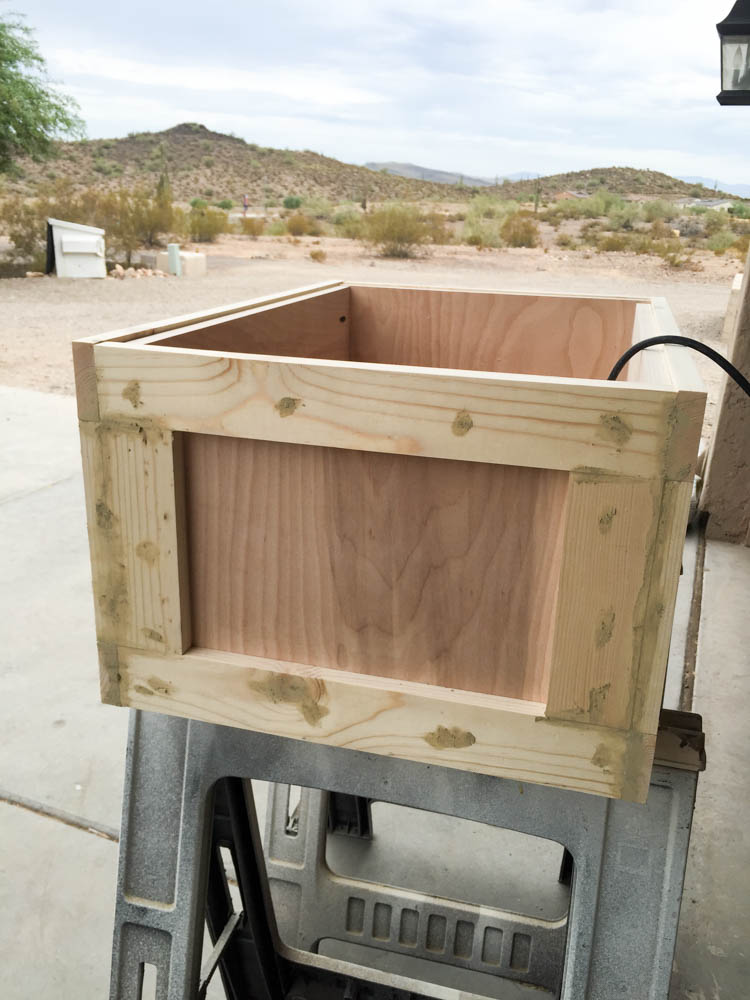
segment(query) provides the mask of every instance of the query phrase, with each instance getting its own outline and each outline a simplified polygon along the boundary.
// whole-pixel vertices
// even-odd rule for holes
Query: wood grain
[[[619,356],[630,344],[636,302],[616,299],[598,299],[394,288],[375,288],[353,285],[351,289],[351,360],[369,362],[567,377],[604,379]]]
[[[157,651],[181,652],[190,644],[187,588],[180,585],[179,547],[172,433],[160,429],[130,426],[111,427],[83,421],[80,425],[97,633],[99,643],[129,645]]]
[[[204,349],[226,353],[265,354],[305,358],[349,359],[349,288],[342,288],[313,294],[286,302],[281,309],[277,304],[258,307],[224,319],[220,318],[187,327],[177,333],[159,334],[138,343],[158,343],[162,346]]]
[[[569,489],[552,658],[547,716],[626,729],[630,726],[643,631],[648,614],[649,583],[663,487],[659,481],[612,479],[572,475]],[[650,668],[658,673],[663,665],[651,663]]]
[[[529,782],[645,802],[656,738],[634,739],[631,733],[601,727],[554,722],[539,717],[541,705],[311,667],[196,648],[181,657],[161,656],[120,647],[120,695],[123,705],[335,746],[494,775],[519,781],[519,792]]]
[[[185,435],[187,515],[194,643],[200,646],[538,701],[546,699],[546,660],[557,582],[553,566],[567,489],[566,473],[197,435]]]
[[[100,413],[108,419],[149,419],[175,430],[531,467],[565,469],[592,467],[618,474],[649,477],[662,475],[666,440],[671,432],[666,416],[675,399],[675,391],[580,379],[546,379],[541,377],[327,361],[289,362],[261,356],[224,356],[209,352],[103,343],[95,348]],[[467,432],[457,434],[456,418]]]

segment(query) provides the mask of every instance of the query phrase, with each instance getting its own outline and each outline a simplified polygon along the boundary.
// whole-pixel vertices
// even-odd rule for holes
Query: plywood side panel
[[[185,435],[186,482],[194,644],[198,646],[536,701],[546,700],[546,658],[557,584],[555,560],[568,480],[566,473],[197,435]]]
[[[342,288],[279,305],[272,305],[256,309],[250,313],[221,320],[214,320],[179,333],[148,339],[163,346],[243,353],[279,355],[310,358],[349,359],[349,288]]]
[[[351,358],[358,361],[581,378],[605,378],[616,360],[630,344],[635,302],[610,299],[584,299],[513,294],[491,294],[351,286],[352,333]]]
[[[551,674],[547,716],[625,729],[630,726],[644,624],[648,616],[648,598],[662,491],[661,482],[610,479],[572,475],[569,489],[556,624],[551,660]]]
[[[263,659],[195,649],[183,657],[161,656],[120,648],[122,703],[133,707],[325,744],[513,779],[520,783],[531,782],[637,801],[646,801],[655,737],[635,738],[630,733],[599,727],[549,721],[539,717],[541,705],[477,695]]]
[[[80,426],[97,630],[97,638],[105,647],[120,644],[163,652],[181,652],[190,644],[188,611],[181,606],[180,567],[172,433],[166,430],[133,426],[107,426],[83,421]]]
[[[523,376],[349,364],[337,361],[291,362],[254,356],[226,357],[208,352],[103,344],[95,347],[100,412],[104,418],[152,420],[169,429],[403,454],[553,469],[593,468],[625,475],[651,477],[663,475],[665,442],[669,433],[667,417],[675,392],[619,384],[560,379],[553,382]]]

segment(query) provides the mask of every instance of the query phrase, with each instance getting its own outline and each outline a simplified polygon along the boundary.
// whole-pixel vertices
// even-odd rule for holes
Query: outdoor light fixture
[[[722,91],[716,98],[721,105],[750,105],[750,0],[737,0],[727,17],[717,25],[721,43],[721,65]]]

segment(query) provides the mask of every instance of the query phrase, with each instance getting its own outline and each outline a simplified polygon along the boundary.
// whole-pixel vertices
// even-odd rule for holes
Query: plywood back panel
[[[351,361],[357,361],[584,378],[606,378],[614,362],[630,344],[636,302],[610,299],[580,298],[351,286]]]
[[[567,488],[567,473],[189,434],[185,438],[188,534],[194,642],[197,646],[544,702],[548,683],[546,660],[557,587],[556,557]]]
[[[209,322],[188,331],[158,338],[159,346],[244,353],[267,354],[306,358],[349,359],[349,288],[343,288],[310,296],[295,302],[261,308],[248,315]]]

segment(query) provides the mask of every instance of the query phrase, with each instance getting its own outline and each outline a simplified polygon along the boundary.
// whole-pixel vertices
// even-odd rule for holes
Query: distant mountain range
[[[691,184],[699,184],[712,189],[715,187],[720,191],[728,192],[742,198],[750,198],[750,184],[736,183],[730,183],[716,180],[711,178],[696,176],[684,176],[679,179]]]
[[[369,162],[364,165],[372,170],[383,171],[393,175],[412,179],[452,185],[461,184],[474,187],[490,187],[507,180],[511,182],[528,181],[541,177],[538,173],[523,171],[491,178],[483,178],[454,172],[437,170],[414,164],[388,161],[390,162]],[[742,198],[750,198],[750,184],[729,183],[706,177],[694,176],[681,176],[676,178],[690,185],[700,185],[709,190],[703,194],[704,198],[716,188],[718,193],[730,193]]]

